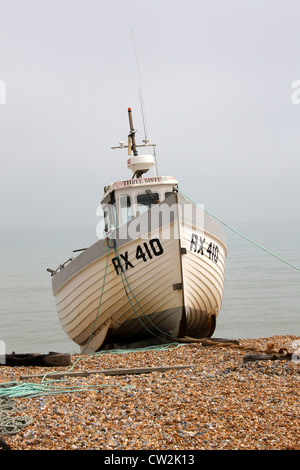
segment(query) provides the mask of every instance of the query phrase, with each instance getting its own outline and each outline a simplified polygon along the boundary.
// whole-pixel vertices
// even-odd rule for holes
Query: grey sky
[[[138,139],[144,138],[139,98],[139,85],[132,34],[133,27],[138,54],[151,139],[157,144],[158,167],[160,175],[171,175],[178,178],[181,190],[228,223],[244,220],[279,220],[300,219],[300,157],[300,105],[292,103],[292,82],[300,79],[300,3],[296,1],[258,0],[185,0],[115,0],[108,2],[97,0],[0,0],[0,79],[6,84],[6,104],[0,104],[0,139],[1,173],[0,202],[1,226],[97,226],[96,210],[105,185],[115,180],[127,179],[132,175],[126,166],[127,152],[109,149],[128,136],[127,108],[131,106]]]

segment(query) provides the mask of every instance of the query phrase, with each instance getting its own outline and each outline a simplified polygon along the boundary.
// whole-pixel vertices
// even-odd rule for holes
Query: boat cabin
[[[172,177],[149,177],[147,178],[139,178],[116,182],[104,188],[104,194],[101,201],[101,205],[104,213],[105,226],[104,231],[106,234],[115,228],[123,225],[150,209],[154,205],[159,203],[166,199],[169,195],[173,193],[174,188],[178,183],[176,179]]]

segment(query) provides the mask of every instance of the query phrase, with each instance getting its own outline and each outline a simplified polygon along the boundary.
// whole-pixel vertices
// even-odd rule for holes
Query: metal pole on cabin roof
[[[135,128],[134,130],[132,115],[131,108],[128,108],[128,112],[130,127],[130,133],[129,135],[131,139],[132,143],[132,149],[135,156],[139,154],[138,153],[136,149],[135,136]]]

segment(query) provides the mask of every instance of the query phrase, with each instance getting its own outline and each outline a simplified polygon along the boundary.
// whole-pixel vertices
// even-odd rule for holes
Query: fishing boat
[[[81,352],[89,354],[114,345],[124,345],[143,341],[147,343],[172,341],[186,336],[196,338],[211,337],[215,329],[217,317],[221,307],[224,289],[225,263],[227,252],[224,230],[213,217],[206,213],[203,207],[193,202],[180,192],[177,179],[172,176],[158,176],[155,152],[140,155],[137,147],[155,148],[146,138],[141,145],[136,145],[132,114],[130,107],[128,111],[130,129],[127,146],[122,142],[114,148],[128,148],[127,168],[132,172],[129,179],[114,182],[105,187],[101,203],[105,223],[103,237],[54,270],[48,268],[52,277],[52,288],[56,303],[59,319],[66,334],[80,346]],[[152,168],[153,176],[144,176]]]

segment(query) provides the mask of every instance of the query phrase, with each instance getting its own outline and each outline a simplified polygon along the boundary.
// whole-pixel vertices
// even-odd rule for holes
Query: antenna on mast
[[[151,168],[155,166],[155,159],[153,155],[138,155],[137,147],[149,147],[147,146],[155,147],[156,144],[151,144],[146,138],[143,144],[136,144],[135,137],[136,130],[134,129],[131,108],[128,108],[129,123],[130,127],[130,131],[128,137],[128,145],[124,145],[124,141],[120,141],[119,146],[110,147],[113,149],[121,149],[128,148],[128,154],[130,157],[127,161],[128,168],[132,170],[134,174],[133,177],[139,178]],[[133,153],[133,157],[131,157],[132,151]]]
[[[141,76],[139,66],[137,51],[134,35],[134,31],[132,28],[132,33],[135,52],[137,67],[139,79],[140,87],[140,92],[139,90],[143,119],[145,135],[145,143],[150,142],[150,138],[149,134],[148,125],[145,108],[144,100],[143,96],[143,92]],[[156,176],[158,175],[157,162],[156,156],[155,147],[153,147],[153,154],[155,163],[154,170],[154,175]]]

